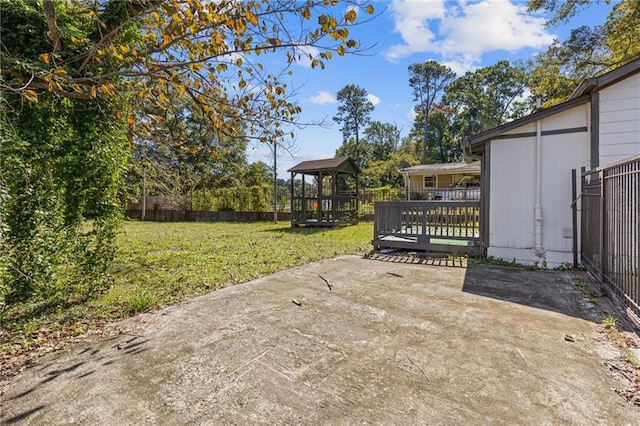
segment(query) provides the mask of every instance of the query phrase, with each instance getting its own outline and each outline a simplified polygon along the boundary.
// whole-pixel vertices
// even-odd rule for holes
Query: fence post
[[[373,239],[374,241],[378,239],[378,232],[379,228],[378,221],[381,220],[381,214],[380,209],[379,202],[374,202],[374,226]],[[373,249],[377,249],[376,245]]]
[[[597,177],[600,181],[600,194],[599,217],[599,229],[600,233],[599,238],[600,264],[600,274],[599,279],[601,283],[604,281],[605,273],[605,241],[604,241],[606,233],[605,229],[606,221],[606,214],[605,210],[606,202],[605,198],[606,194],[605,186],[604,171],[597,171]]]
[[[571,205],[572,209],[572,227],[573,249],[573,267],[576,268],[578,267],[578,244],[577,237],[578,239],[577,224],[577,172],[576,168],[571,170],[572,192],[572,201]]]
[[[429,210],[428,206],[422,206],[421,208],[422,212],[421,225],[421,241],[422,241],[427,244],[430,244],[430,238],[427,237],[427,215]]]

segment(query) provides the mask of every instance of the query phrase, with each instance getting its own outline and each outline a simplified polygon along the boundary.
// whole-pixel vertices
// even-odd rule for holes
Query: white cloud
[[[464,55],[458,55],[457,57],[450,60],[444,61],[439,61],[439,63],[448,67],[458,76],[464,75],[468,71],[473,71],[478,68],[475,61]]]
[[[380,104],[380,98],[372,94],[367,94],[367,98],[374,106],[378,106],[376,105]]]
[[[414,108],[411,108],[407,113],[406,117],[409,122],[413,124],[414,123],[417,116],[417,114]]]
[[[553,40],[553,36],[545,31],[545,19],[527,12],[525,3],[516,4],[503,0],[486,0],[481,2],[464,6],[460,15],[449,15],[441,21],[441,31],[447,38],[443,45],[446,49],[450,49],[474,56],[479,56],[488,51],[495,50],[505,50],[513,52],[525,47],[540,47],[550,44]]]
[[[529,88],[525,88],[525,89],[524,93],[520,96],[515,98],[513,102],[523,102],[529,100],[533,95]]]
[[[402,57],[410,55],[414,53],[428,51],[435,46],[434,42],[436,37],[429,27],[429,23],[433,20],[443,18],[445,14],[445,4],[444,0],[423,0],[419,1],[413,0],[393,0],[390,8],[395,24],[395,28],[396,32],[400,33],[405,43],[392,46],[385,54],[386,59],[390,61],[394,61]]]
[[[311,103],[320,105],[329,104],[337,102],[336,98],[330,93],[326,91],[318,91],[316,95],[309,98],[309,100]]]
[[[311,68],[312,60],[318,57],[320,52],[319,49],[314,46],[302,46],[297,48],[296,54],[298,55],[296,63],[301,66],[307,68]]]
[[[514,52],[524,48],[540,48],[552,43],[554,36],[545,29],[545,19],[538,15],[526,12],[526,3],[513,0],[488,0],[472,1],[460,0],[456,3],[445,4],[443,0],[420,2],[413,0],[394,0],[391,7],[396,29],[402,36],[404,43],[392,46],[384,53],[387,60],[392,61],[417,53],[431,53],[441,57],[441,63],[445,63],[458,73],[471,70],[480,62],[483,54],[498,50]]]
[[[234,63],[239,59],[243,59],[244,61],[244,55],[238,52],[231,52],[229,53],[221,56],[217,59],[221,62],[227,62]]]

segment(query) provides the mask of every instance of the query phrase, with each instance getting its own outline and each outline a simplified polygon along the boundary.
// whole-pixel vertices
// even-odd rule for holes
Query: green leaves
[[[455,77],[455,73],[448,67],[431,60],[424,63],[416,63],[409,66],[409,84],[412,89],[414,100],[418,102],[415,108],[416,112],[421,119],[416,125],[422,127],[423,140],[422,149],[422,164],[427,164],[427,155],[429,116],[432,108],[447,85]]]
[[[343,135],[343,143],[346,145],[350,137],[354,137],[354,149],[349,153],[359,167],[363,167],[364,153],[359,141],[360,133],[370,121],[370,116],[375,107],[371,101],[367,98],[367,91],[359,86],[350,84],[343,87],[337,94],[337,100],[341,103],[338,109],[338,113],[332,119],[343,126],[340,129]]]
[[[640,32],[637,27],[640,20],[640,3],[636,0],[621,0],[615,4],[604,25],[592,27],[583,26],[572,29],[569,38],[556,41],[528,64],[532,69],[529,83],[532,93],[538,98],[542,99],[544,108],[567,100],[573,91],[581,81],[612,70],[640,57]],[[581,12],[586,13],[583,9],[592,3],[586,0],[572,0],[564,2],[553,0],[530,0],[529,5],[531,10],[547,9],[554,14],[549,23],[554,25],[560,22],[565,22],[568,18]]]
[[[445,90],[444,103],[449,106],[456,109],[457,115],[458,131],[461,137],[470,136],[500,125],[508,121],[519,117],[529,112],[528,108],[519,108],[518,101],[525,93],[527,77],[523,68],[519,66],[513,66],[507,61],[500,61],[493,65],[470,72],[452,82]]]
[[[119,191],[128,153],[122,130],[103,114],[112,106],[102,101],[92,106],[73,101],[60,99],[44,93],[39,96],[39,105],[26,105],[17,113],[4,115],[0,163],[3,174],[0,190],[6,197],[0,205],[1,253],[0,282],[5,283],[0,292],[0,304],[24,302],[36,308],[39,304],[69,306],[102,291],[110,282],[104,271],[114,254],[113,240],[120,218]],[[95,219],[85,223],[86,216],[90,216]]]
[[[182,160],[187,158],[211,176],[212,164],[200,160],[205,156],[215,162],[233,150],[220,151],[208,143],[222,140],[241,151],[248,138],[269,142],[285,137],[284,123],[294,123],[301,110],[290,98],[289,88],[279,75],[305,46],[317,46],[324,54],[312,60],[312,67],[323,68],[333,52],[342,55],[359,48],[355,40],[349,40],[348,27],[357,23],[357,9],[373,14],[373,7],[354,2],[354,10],[338,11],[334,0],[208,1],[121,1],[1,0],[3,33],[0,66],[0,85],[3,95],[1,128],[14,133],[3,136],[0,163],[2,171],[0,214],[2,260],[0,282],[9,284],[0,295],[0,299],[50,298],[55,303],[70,303],[98,292],[109,283],[104,271],[113,256],[113,240],[120,213],[119,203],[123,194],[123,175],[134,138],[157,136],[159,117],[170,113],[177,94],[194,102],[193,119],[197,114],[200,138],[184,134],[178,126],[163,130],[165,139],[155,145],[157,157],[169,153]],[[281,69],[268,69],[254,60],[257,55],[282,51],[288,60]],[[135,116],[144,107],[153,110],[151,114]],[[83,217],[95,218],[87,231]],[[185,175],[172,175],[173,182]]]

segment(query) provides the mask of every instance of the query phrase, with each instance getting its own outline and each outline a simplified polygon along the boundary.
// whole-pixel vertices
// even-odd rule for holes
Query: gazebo
[[[291,174],[291,213],[292,226],[298,226],[302,225],[331,227],[357,223],[359,187],[358,176],[361,172],[357,165],[348,156],[335,158],[302,162],[288,170]],[[294,180],[301,174],[301,181]]]

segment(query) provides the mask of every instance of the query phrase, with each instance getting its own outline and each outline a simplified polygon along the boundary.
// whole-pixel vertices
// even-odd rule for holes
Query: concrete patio
[[[432,424],[625,425],[640,424],[640,411],[612,390],[618,386],[604,362],[622,355],[599,331],[599,311],[574,286],[568,272],[534,272],[516,268],[481,265],[465,267],[445,261],[442,265],[412,263],[408,258],[384,261],[349,256],[297,268],[225,289],[154,313],[146,314],[107,327],[104,335],[43,358],[16,378],[2,399],[0,421],[6,424],[169,424]]]

